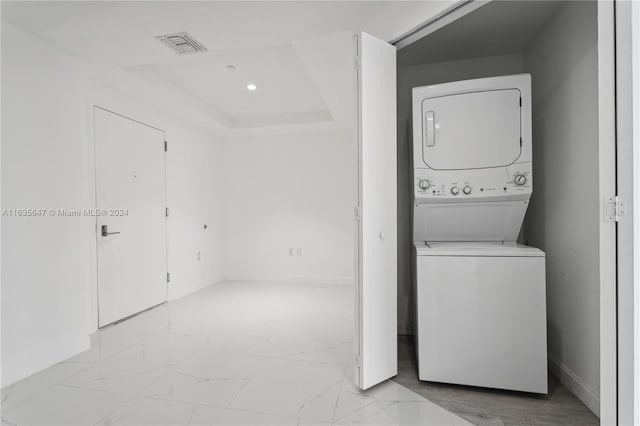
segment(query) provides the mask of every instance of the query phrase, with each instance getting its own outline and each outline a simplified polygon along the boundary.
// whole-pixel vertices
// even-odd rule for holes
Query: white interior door
[[[98,304],[99,327],[102,327],[159,304],[167,300],[167,275],[165,169],[164,132],[158,129],[108,111],[94,107],[95,156],[96,160],[96,210],[100,213],[96,219],[97,245]]]
[[[365,33],[361,33],[356,38],[357,89],[358,175],[358,235],[356,340],[358,353],[356,364],[359,388],[366,389],[397,374],[397,258],[396,141],[396,48]]]

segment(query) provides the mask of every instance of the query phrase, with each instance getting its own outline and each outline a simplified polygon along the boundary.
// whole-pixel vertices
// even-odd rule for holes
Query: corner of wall
[[[600,396],[598,392],[592,388],[570,369],[565,365],[556,361],[556,360],[549,356],[549,368],[553,375],[557,377],[563,385],[581,401],[591,411],[597,416],[600,417]]]

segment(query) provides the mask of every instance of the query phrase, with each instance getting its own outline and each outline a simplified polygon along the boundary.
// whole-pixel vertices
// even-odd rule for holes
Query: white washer
[[[532,191],[531,120],[530,75],[520,75],[479,79],[413,88],[414,188],[413,194],[414,286],[416,305],[416,345],[420,379],[424,380],[543,393],[547,393],[546,313],[545,292],[545,257],[542,251],[516,243]]]
[[[414,243],[416,275],[420,278],[414,294],[418,305],[416,323],[417,356],[420,380],[460,384],[541,393],[547,393],[547,370],[545,300],[544,273],[544,253],[535,248],[513,244],[489,243]]]

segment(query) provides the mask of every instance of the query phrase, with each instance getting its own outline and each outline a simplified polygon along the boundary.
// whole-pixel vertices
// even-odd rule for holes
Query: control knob
[[[463,192],[466,196],[467,195],[471,194],[472,190],[472,188],[468,185],[466,185],[465,187],[464,185]]]
[[[517,186],[521,186],[526,184],[527,181],[527,177],[523,174],[516,174],[514,178],[514,182]]]
[[[459,188],[454,186],[454,187],[451,188],[450,191],[452,195],[458,195],[459,193]]]
[[[418,185],[421,190],[426,190],[430,188],[431,186],[431,184],[429,180],[423,179],[419,181]]]

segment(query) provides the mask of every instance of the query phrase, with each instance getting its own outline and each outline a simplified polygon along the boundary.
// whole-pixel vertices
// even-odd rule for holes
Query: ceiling
[[[209,104],[225,117],[223,121],[233,128],[252,127],[260,123],[307,120],[328,120],[332,118],[305,67],[291,44],[260,49],[249,49],[217,55],[192,55],[168,62],[137,67],[131,70],[144,77],[147,73],[154,73],[189,94]],[[248,83],[254,83],[258,89],[254,91],[245,90]],[[227,65],[233,65],[234,71],[227,69]]]
[[[353,98],[352,79],[352,34],[365,31],[388,42],[411,30],[452,4],[454,0],[436,1],[138,1],[2,2],[2,20],[36,37],[78,59],[109,85],[140,99],[159,105],[181,105],[173,113],[187,117],[202,117],[212,129],[230,132],[263,131],[311,126],[320,129],[343,129],[352,127]],[[208,49],[203,53],[180,56],[158,40],[156,36],[186,31]],[[248,82],[256,83],[258,89],[250,93],[246,88]],[[235,65],[236,71],[228,71],[227,65]]]
[[[398,52],[398,65],[408,66],[506,54],[523,53],[552,17],[566,3],[561,1],[523,0],[510,1],[498,0],[492,1],[446,26],[408,46]]]

